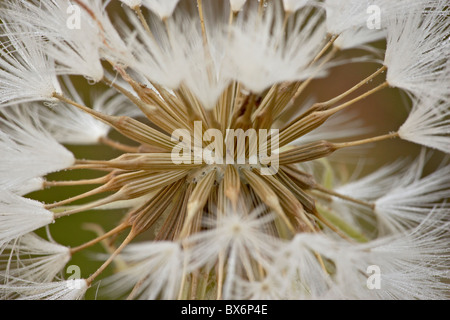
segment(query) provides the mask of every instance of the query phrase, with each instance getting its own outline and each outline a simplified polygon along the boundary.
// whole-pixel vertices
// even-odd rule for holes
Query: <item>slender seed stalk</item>
[[[339,198],[353,203],[361,205],[370,209],[373,210],[375,209],[375,204],[348,196],[323,187],[324,186],[317,185],[313,188],[325,194]]]
[[[89,287],[93,282],[109,265],[120,252],[133,240],[135,236],[133,232],[131,230],[127,237],[115,251],[102,265],[102,266],[86,279],[86,282],[88,283]]]
[[[100,236],[94,239],[76,247],[71,248],[70,251],[71,255],[72,255],[100,242],[110,237],[123,231],[129,227],[131,226],[125,224],[121,224],[111,230]]]
[[[107,137],[101,137],[99,140],[99,142],[109,146],[120,151],[131,153],[135,153],[139,152],[140,147],[135,147],[124,144],[121,143],[113,140]]]
[[[135,12],[139,20],[149,36],[154,40],[155,40],[155,38],[143,14],[140,6],[136,6],[138,7],[132,8]]]

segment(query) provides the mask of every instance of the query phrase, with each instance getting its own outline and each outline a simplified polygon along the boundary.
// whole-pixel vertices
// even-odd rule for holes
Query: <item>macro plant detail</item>
[[[99,291],[99,298],[155,299],[448,299],[449,242],[450,146],[450,24],[447,0],[110,0],[6,0],[0,6],[0,295],[1,299],[82,299],[88,290]],[[401,127],[376,135],[357,118],[366,111],[366,100],[389,88],[398,90],[405,99],[399,107],[410,110]],[[359,159],[357,149],[390,140],[423,146],[415,157],[382,164],[377,170],[356,178],[359,164],[336,161],[341,153]],[[51,234],[61,221],[77,215],[113,210],[123,214],[111,230],[91,226],[98,236],[76,246],[56,242]],[[332,70],[372,62],[377,68],[339,94],[320,102],[311,97],[314,80],[331,78]],[[94,273],[69,280],[63,272],[75,255],[84,254],[100,243],[104,250],[94,258],[102,260]],[[85,159],[70,149],[74,146],[105,145],[118,156]],[[83,187],[83,191],[60,200],[44,201],[35,195],[51,195],[67,187]],[[436,155],[444,159],[429,172],[427,162]]]

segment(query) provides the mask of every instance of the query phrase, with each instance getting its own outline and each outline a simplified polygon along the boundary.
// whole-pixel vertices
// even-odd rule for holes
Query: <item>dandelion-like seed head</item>
[[[416,299],[444,298],[448,292],[448,235],[450,167],[445,159],[429,172],[430,158],[450,152],[449,59],[450,54],[448,4],[443,0],[386,1],[276,0],[163,0],[69,1],[8,0],[1,5],[0,24],[0,294],[3,299],[81,299],[102,278],[100,293],[112,298],[145,299],[371,299],[382,298]],[[401,126],[375,135],[360,117],[369,98],[390,87],[403,94],[411,111]],[[75,246],[55,242],[51,235],[62,219],[112,209],[123,214],[111,229],[90,226],[98,235],[85,243],[72,239]],[[364,161],[344,162],[365,155],[356,148],[388,141],[423,146],[417,157],[383,164],[379,169],[357,178]],[[373,70],[337,95],[316,101],[314,83],[333,77],[333,70],[363,63],[377,65]],[[96,244],[103,244],[102,263],[90,274],[82,273],[65,278],[64,269],[76,255],[92,250]],[[73,146],[106,145],[115,154],[86,159]],[[86,191],[56,199],[54,191],[77,186]],[[335,90],[322,85],[318,96]]]

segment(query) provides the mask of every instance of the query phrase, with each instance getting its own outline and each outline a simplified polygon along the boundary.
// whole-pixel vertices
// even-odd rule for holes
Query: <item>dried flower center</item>
[[[295,111],[297,98],[303,94],[313,77],[300,81],[277,83],[260,93],[249,92],[241,82],[233,81],[227,86],[213,108],[206,108],[191,90],[182,84],[177,90],[168,90],[154,82],[152,89],[137,80],[118,64],[111,65],[131,87],[134,94],[105,76],[101,81],[131,100],[144,114],[151,125],[129,117],[106,115],[74,101],[62,94],[54,93],[52,97],[77,108],[106,123],[138,144],[133,146],[102,137],[101,142],[123,152],[121,156],[108,160],[78,160],[71,170],[86,169],[104,171],[104,177],[89,180],[69,181],[47,181],[45,186],[88,185],[100,185],[90,191],[46,206],[57,218],[123,201],[129,202],[131,208],[117,227],[89,242],[70,250],[74,253],[129,229],[128,235],[111,256],[88,280],[90,284],[125,247],[139,234],[156,227],[156,240],[182,241],[209,227],[202,224],[209,212],[217,212],[218,217],[230,209],[246,208],[249,212],[262,206],[261,217],[273,213],[275,218],[268,228],[269,233],[281,239],[289,239],[300,232],[319,233],[327,227],[343,238],[361,240],[365,238],[319,204],[337,197],[374,209],[373,204],[342,195],[328,189],[315,180],[312,175],[299,169],[297,164],[327,157],[340,149],[398,137],[397,132],[367,139],[339,143],[322,140],[301,144],[290,144],[325,124],[330,117],[388,86],[387,80],[351,100],[343,102],[350,95],[384,73],[387,67],[381,68],[342,94],[325,102],[317,103],[295,117],[290,116]],[[332,36],[324,43],[323,47],[309,63],[321,70],[339,51],[334,44],[338,36]],[[205,50],[208,50],[208,39],[203,20],[202,1],[198,0],[198,8]],[[106,197],[85,204],[69,206],[72,202],[108,192]],[[136,11],[150,37],[154,37],[140,10]],[[236,223],[231,230],[235,234],[242,233],[242,227]],[[326,271],[322,258],[318,254],[317,259]],[[291,12],[285,20],[295,19]],[[231,16],[230,27],[234,24]]]

